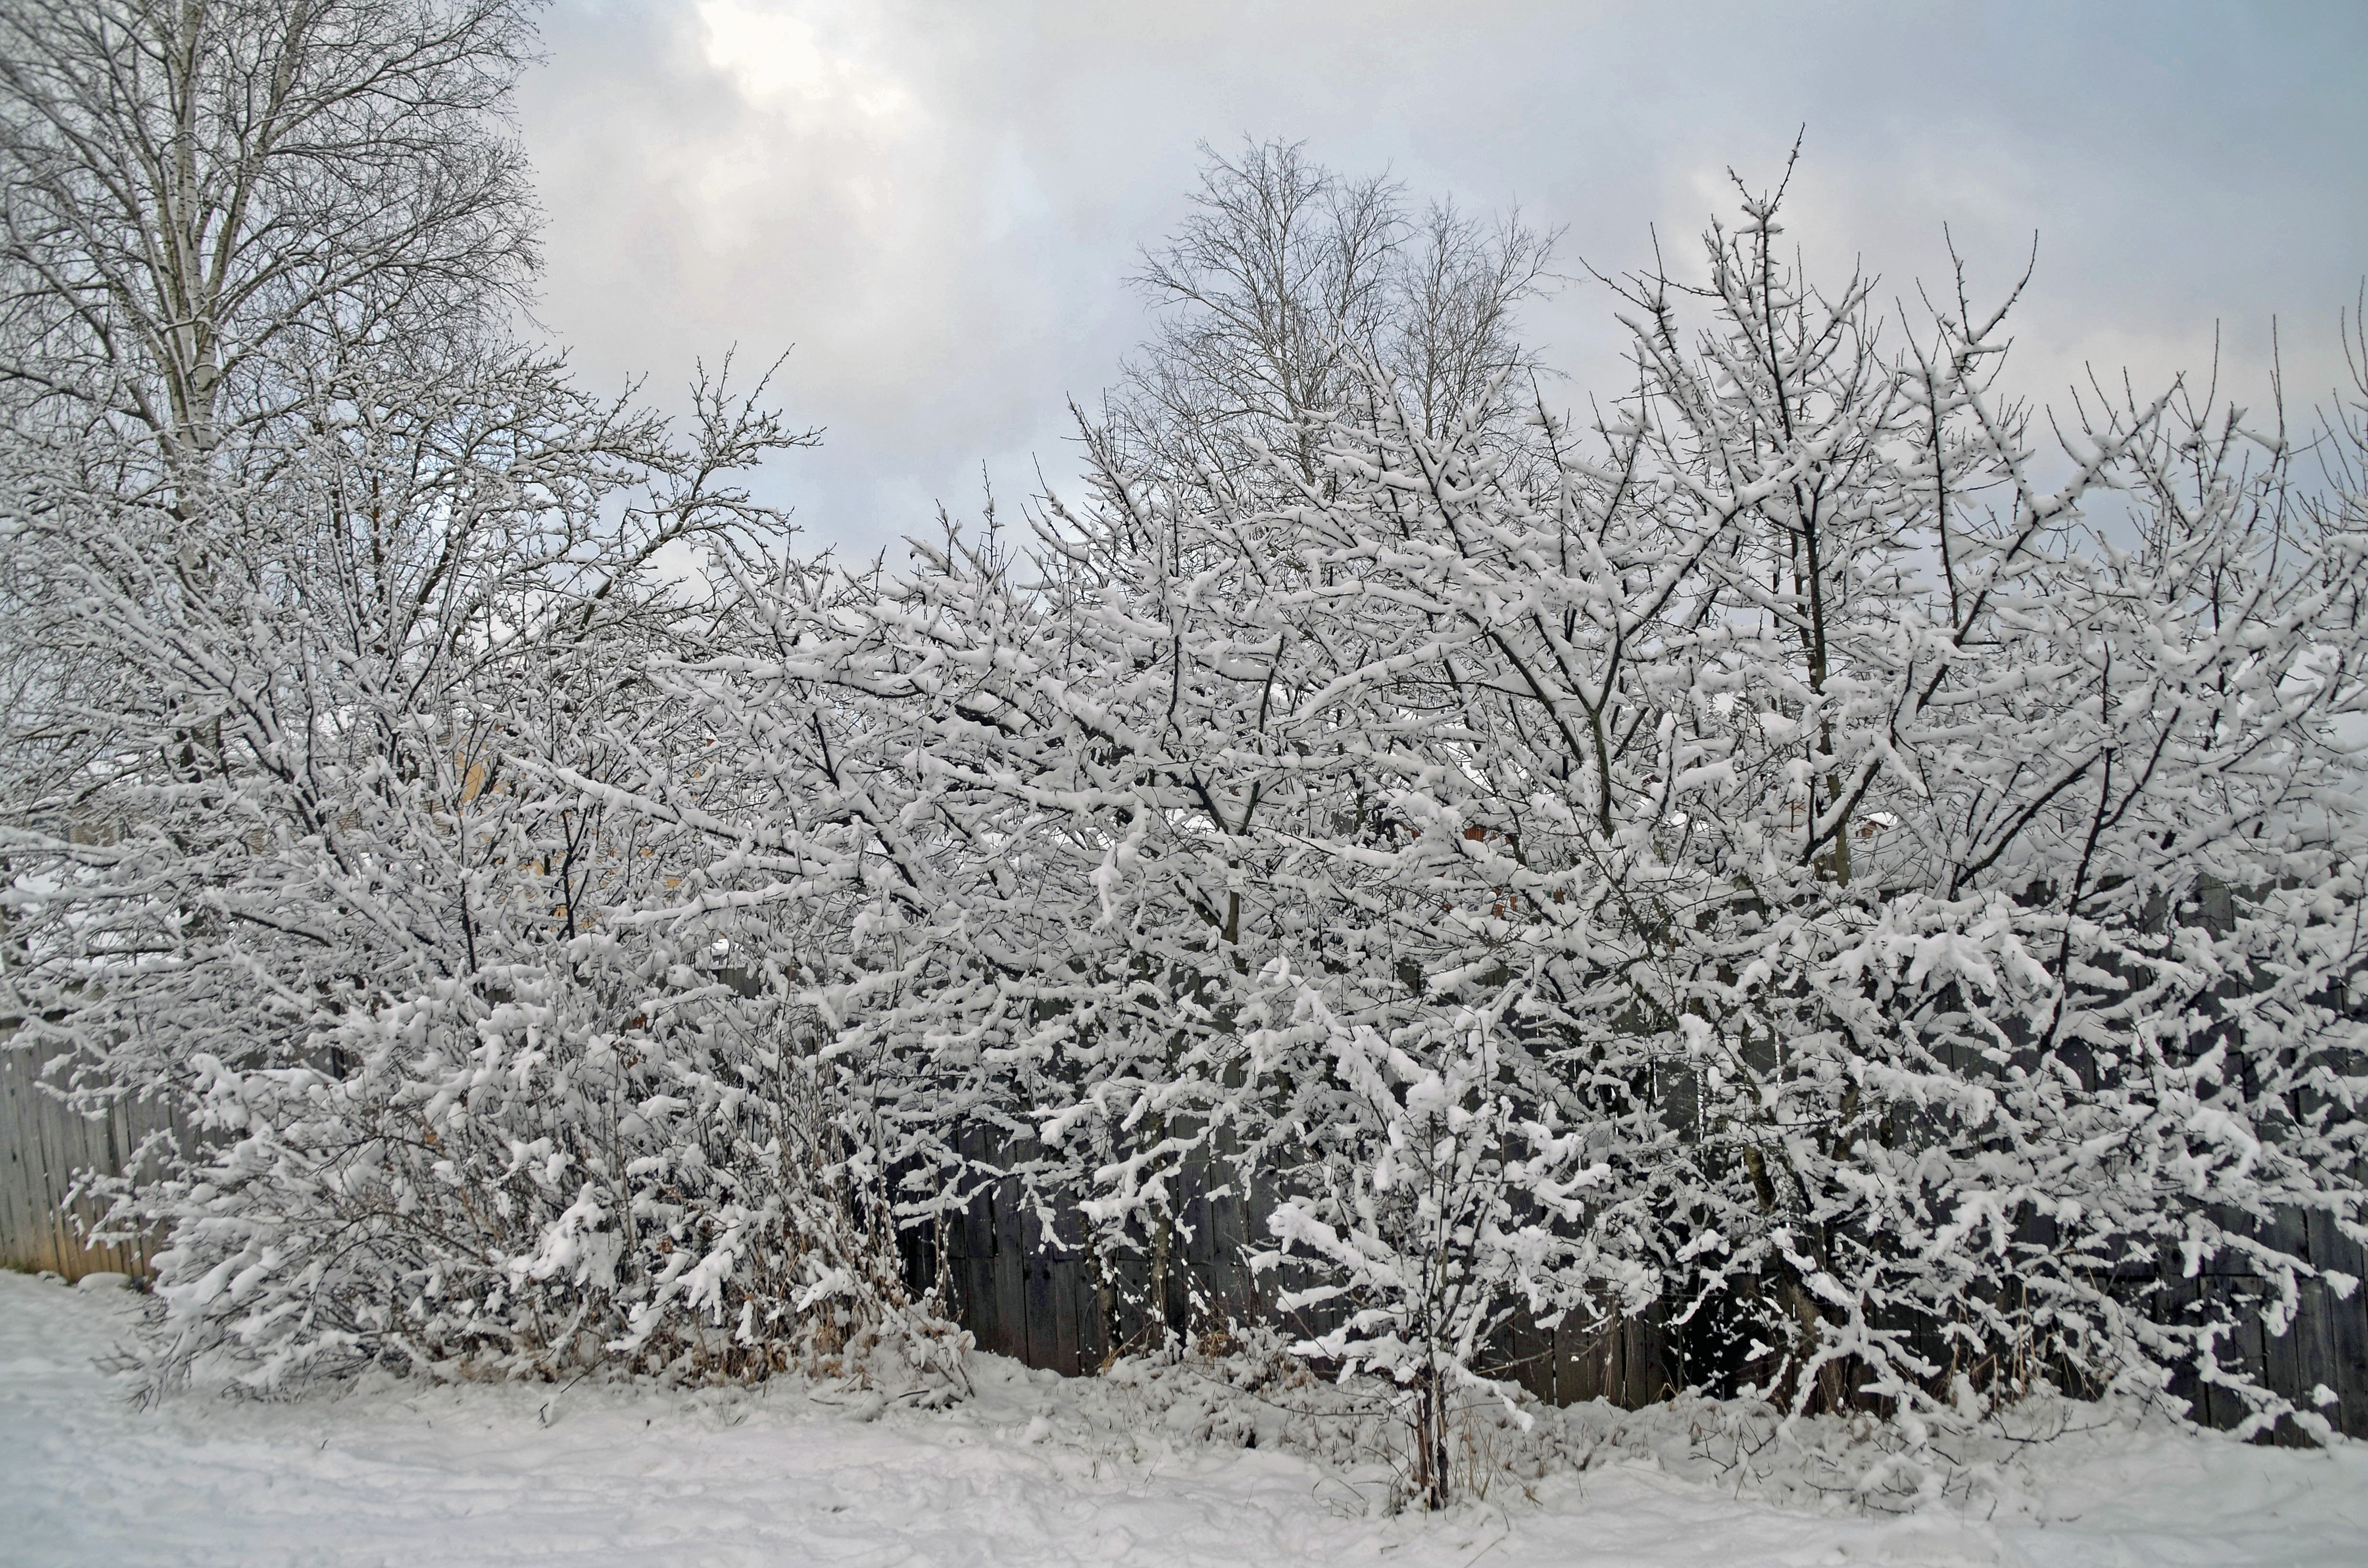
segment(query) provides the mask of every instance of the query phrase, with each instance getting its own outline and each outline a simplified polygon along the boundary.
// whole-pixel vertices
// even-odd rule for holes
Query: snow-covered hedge
[[[1141,1254],[1163,1301],[1189,1162],[1276,1200],[1256,1262],[1334,1325],[1299,1353],[1406,1390],[1417,1491],[1446,1494],[1452,1423],[1500,1330],[1660,1312],[1703,1388],[1797,1415],[1862,1409],[1925,1432],[2045,1390],[2151,1396],[2180,1368],[2314,1431],[2323,1424],[2223,1362],[2238,1311],[2284,1329],[2316,1267],[2280,1228],[2299,1215],[2363,1241],[2362,997],[2368,426],[2340,407],[2306,445],[2183,382],[2035,415],[2000,393],[2006,319],[1958,289],[1907,326],[1881,320],[1868,278],[1823,291],[1786,262],[1773,196],[1708,234],[1698,270],[1614,284],[1637,378],[1575,425],[1530,392],[1510,312],[1543,275],[1538,236],[1406,214],[1274,147],[1212,166],[1193,220],[1145,280],[1175,310],[1122,396],[1081,426],[1089,487],[1009,528],[943,528],[898,573],[802,560],[734,475],[803,436],[712,378],[684,435],[509,338],[529,225],[516,150],[487,128],[521,54],[523,6],[352,4],[290,43],[259,10],[49,8],[8,35],[48,63],[10,76],[9,330],[34,331],[53,372],[6,391],[6,1006],[78,1096],[177,1099],[204,1135],[120,1196],[122,1224],[167,1226],[160,1369],[225,1352],[260,1386],[375,1359],[441,1372],[556,1374],[600,1363],[734,1378],[794,1366],[926,1382],[961,1377],[946,1301],[899,1278],[896,1229],[941,1223],[971,1193],[970,1131],[1029,1141],[1031,1200],[1076,1207],[1098,1260]],[[200,188],[252,191],[202,244],[154,247],[135,157],[160,113],[98,70],[113,38],[140,36],[191,103],[227,81],[277,80],[269,137],[213,115],[173,125]],[[2235,1255],[2268,1301],[2161,1306],[2173,1282]]]
[[[1640,381],[1587,432],[1486,399],[1463,420],[1428,421],[1383,362],[1253,472],[1183,472],[1089,424],[1094,493],[1036,517],[1029,540],[951,535],[894,579],[749,578],[716,653],[656,677],[714,730],[742,813],[704,822],[643,790],[642,810],[716,841],[744,908],[848,911],[797,949],[804,994],[883,1107],[895,1159],[956,1175],[952,1131],[982,1118],[1044,1140],[1025,1175],[1043,1195],[1082,1194],[1105,1252],[1161,1244],[1185,1160],[1208,1153],[1282,1195],[1267,1263],[1315,1271],[1291,1303],[1346,1306],[1346,1324],[1305,1348],[1428,1391],[1419,1422],[1443,1456],[1443,1410],[1517,1305],[1539,1324],[1661,1308],[1703,1386],[1800,1412],[1860,1408],[1950,1421],[2046,1387],[2157,1393],[2180,1368],[2314,1431],[2321,1418],[2248,1380],[2220,1354],[2242,1312],[2283,1332],[2315,1267],[2279,1223],[2307,1212],[2361,1238],[2361,679],[2368,524],[2357,486],[2302,483],[2288,437],[2178,386],[2068,411],[2044,456],[2029,413],[1999,397],[2005,317],[1953,301],[1891,346],[1862,278],[1821,293],[1780,259],[1772,199],[1708,237],[1699,284],[1651,277],[1622,287]],[[2260,1306],[2162,1299],[2224,1254],[2268,1284]],[[2358,451],[2340,412],[2321,447]]]

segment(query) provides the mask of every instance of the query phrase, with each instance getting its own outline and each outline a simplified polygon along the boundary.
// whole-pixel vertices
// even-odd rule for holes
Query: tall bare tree
[[[1475,410],[1499,421],[1523,403],[1537,362],[1517,335],[1517,307],[1546,288],[1555,234],[1523,227],[1516,212],[1486,223],[1443,201],[1412,211],[1401,187],[1383,176],[1348,177],[1310,160],[1300,143],[1267,141],[1227,158],[1204,145],[1200,186],[1178,231],[1147,253],[1133,281],[1156,310],[1157,325],[1106,407],[1107,423],[1134,457],[1175,483],[1265,484],[1265,449],[1284,453],[1306,478],[1318,472],[1322,421],[1369,391],[1366,368],[1378,366],[1391,392],[1417,408],[1429,429]]]
[[[495,326],[533,274],[533,215],[522,152],[500,118],[531,40],[529,0],[27,0],[0,13],[0,166],[7,174],[0,208],[0,374],[20,413],[29,404],[63,426],[97,419],[145,434],[166,463],[211,449],[225,431],[300,411],[329,369],[355,355]]]

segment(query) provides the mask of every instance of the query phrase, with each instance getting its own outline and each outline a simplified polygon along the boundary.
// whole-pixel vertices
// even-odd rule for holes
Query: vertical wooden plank
[[[1650,1398],[1656,1403],[1672,1399],[1680,1392],[1682,1385],[1681,1369],[1674,1362],[1672,1336],[1668,1321],[1668,1308],[1656,1302],[1647,1314],[1653,1387]]]
[[[2337,1359],[2332,1335],[2335,1303],[2322,1280],[2303,1281],[2296,1315],[2286,1337],[2292,1344],[2294,1392],[2290,1395],[2299,1408],[2317,1414],[2340,1428],[2340,1410],[2321,1408],[2311,1396],[2314,1388],[2322,1383],[2334,1387],[2328,1376]]]
[[[2304,1378],[2304,1356],[2312,1335],[2299,1323],[2299,1314],[2309,1303],[2309,1293],[2299,1293],[2295,1320],[2285,1326],[2285,1334],[2271,1334],[2268,1324],[2261,1324],[2261,1386],[2307,1410],[2311,1405],[2311,1383]],[[2309,1257],[2311,1246],[2300,1209],[2280,1207],[2254,1227],[2254,1233],[2271,1247],[2294,1257]],[[2304,1440],[2302,1430],[2291,1421],[2277,1421],[2275,1440],[2288,1445]],[[2267,1279],[2261,1282],[2261,1301],[2254,1303],[2254,1313],[2270,1301],[2274,1286]]]
[[[2173,1326],[2196,1321],[2192,1307],[2200,1299],[2200,1285],[2179,1273],[2179,1253],[2172,1251],[2157,1266],[2162,1271],[2162,1285],[2150,1304],[2157,1324]],[[2176,1400],[2187,1400],[2189,1419],[2209,1425],[2209,1404],[2192,1366],[2174,1367],[2167,1392]]]
[[[2311,1408],[2308,1394],[2310,1384],[2304,1376],[2303,1351],[2309,1334],[2299,1322],[2299,1313],[2311,1303],[2307,1289],[2299,1293],[2296,1320],[2289,1323],[2283,1335],[2271,1334],[2267,1324],[2260,1326],[2263,1358],[2262,1381],[2266,1387],[2305,1409]],[[2302,1441],[2303,1434],[2290,1422],[2281,1421],[2276,1428],[2275,1440],[2289,1445]]]
[[[1237,1234],[1246,1259],[1238,1278],[1245,1316],[1251,1322],[1272,1322],[1276,1276],[1271,1271],[1261,1275],[1247,1267],[1247,1253],[1271,1249],[1275,1244],[1270,1226],[1275,1199],[1270,1187],[1263,1183],[1246,1187],[1235,1200]]]
[[[1212,1197],[1208,1202],[1211,1242],[1210,1288],[1212,1301],[1230,1322],[1238,1326],[1250,1321],[1254,1314],[1245,1273],[1242,1207],[1237,1194],[1228,1186],[1221,1195]]]
[[[1115,1287],[1114,1325],[1120,1354],[1133,1354],[1156,1344],[1156,1336],[1149,1331],[1153,1314],[1149,1303],[1150,1270],[1147,1261],[1136,1255],[1120,1260],[1112,1269]]]
[[[1656,1392],[1656,1364],[1647,1320],[1640,1316],[1624,1319],[1622,1326],[1622,1407],[1634,1411],[1653,1403]]]
[[[2258,1278],[2242,1278],[2227,1280],[2228,1293],[2237,1326],[2231,1336],[2240,1368],[2256,1382],[2267,1381],[2268,1365],[2265,1348],[2266,1331],[2260,1314],[2260,1301],[2266,1289]],[[2232,1399],[2234,1420],[2240,1421],[2251,1414],[2250,1407]]]
[[[2217,1384],[2199,1381],[2195,1389],[2195,1418],[2206,1426],[2234,1426],[2233,1403]],[[2224,1282],[2206,1273],[2195,1276],[2195,1320],[2211,1323],[2226,1306]],[[2226,1334],[2212,1344],[2212,1359],[2225,1367],[2235,1367],[2243,1359],[2228,1340],[2232,1336]]]
[[[112,1134],[112,1113],[93,1118],[67,1112],[76,1131],[76,1155],[69,1170],[62,1174],[61,1195],[64,1230],[75,1248],[85,1255],[91,1271],[123,1271],[113,1249],[88,1246],[85,1239],[98,1216],[98,1208],[87,1196],[63,1201],[75,1178],[91,1170],[111,1174],[120,1169],[120,1153]]]
[[[33,1194],[37,1206],[37,1248],[40,1267],[54,1269],[73,1280],[90,1271],[81,1267],[78,1250],[71,1247],[59,1208],[64,1185],[58,1173],[70,1168],[74,1154],[72,1129],[59,1125],[57,1104],[41,1093],[37,1081],[29,1086],[31,1145],[35,1153]]]
[[[1182,1315],[1177,1319],[1187,1336],[1195,1342],[1221,1321],[1221,1311],[1213,1298],[1213,1239],[1207,1189],[1211,1186],[1206,1157],[1196,1155],[1178,1174],[1183,1188],[1179,1211],[1178,1258]]]
[[[1567,1352],[1557,1377],[1558,1394],[1565,1403],[1617,1400],[1612,1376],[1618,1325],[1616,1322],[1569,1325],[1561,1338]]]
[[[2324,1381],[2340,1398],[2335,1410],[2323,1412],[2349,1437],[2368,1437],[2368,1284],[2355,1287],[2349,1301],[2335,1300],[2332,1290],[2325,1290],[2326,1314],[2321,1329],[2328,1346],[2326,1363],[2317,1370],[2317,1381]],[[2316,1213],[2307,1221],[2313,1264],[2323,1271],[2341,1272],[2358,1278],[2363,1274],[2360,1249],[2342,1236],[2330,1217]]]
[[[1504,1373],[1543,1402],[1552,1403],[1554,1392],[1554,1342],[1552,1331],[1541,1328],[1525,1304],[1518,1307],[1500,1335],[1505,1364]]]
[[[2237,1276],[2206,1274],[2197,1279],[2198,1295],[2206,1304],[2207,1312],[2224,1317],[2232,1326],[2215,1344],[2215,1359],[2224,1371],[2261,1377],[2264,1366],[2261,1327],[2254,1297],[2259,1293],[2259,1281]],[[2249,1406],[2235,1393],[2218,1385],[2203,1385],[2200,1401],[2204,1408],[2203,1424],[2224,1430],[2237,1426],[2249,1413]]]
[[[33,1170],[22,1097],[21,1080],[30,1060],[30,1051],[13,1046],[14,1025],[0,1036],[0,1267],[33,1267],[31,1200]]]
[[[1042,1213],[1032,1203],[1023,1203],[1019,1210],[1024,1290],[1023,1313],[1026,1334],[1025,1361],[1033,1368],[1057,1369],[1057,1335],[1051,1278],[1051,1250],[1046,1244]]]
[[[2240,1415],[2241,1406],[2218,1386],[2207,1383],[2200,1385],[2200,1404],[2204,1424],[2219,1428],[2230,1427]],[[2225,1312],[2227,1304],[2226,1280],[2208,1274],[2199,1274],[2195,1282],[2201,1314],[2206,1317]],[[2223,1335],[2214,1344],[2214,1360],[2225,1369],[2241,1366],[2241,1353],[2233,1343],[2233,1333]]]
[[[1077,1287],[1080,1267],[1075,1254],[1050,1256],[1044,1263],[1052,1330],[1047,1365],[1066,1378],[1079,1375],[1086,1369],[1082,1358],[1079,1325]]]
[[[985,1351],[993,1349],[994,1319],[993,1263],[991,1256],[965,1257],[958,1267],[962,1278],[961,1293],[966,1305],[962,1324],[970,1332],[977,1347]]]
[[[159,1124],[158,1108],[147,1102],[129,1098],[120,1103],[116,1112],[116,1137],[126,1172],[144,1180],[155,1174],[144,1165],[135,1170],[133,1157],[144,1138]],[[126,1270],[134,1273],[148,1273],[150,1256],[157,1248],[154,1236],[143,1235],[124,1249]]]
[[[996,1352],[1025,1362],[1028,1358],[1026,1311],[1026,1278],[1028,1259],[1022,1242],[1016,1177],[1003,1176],[995,1181],[991,1189],[995,1241],[994,1286],[997,1327]],[[998,1142],[995,1163],[998,1170],[1006,1167],[1005,1149]]]
[[[962,1240],[962,1228],[957,1216],[949,1216],[943,1230],[943,1249],[942,1265],[946,1296],[939,1307],[953,1323],[967,1327],[973,1320],[966,1250]]]
[[[1054,1244],[1047,1249],[1047,1270],[1053,1318],[1052,1367],[1064,1376],[1076,1376],[1084,1369],[1080,1341],[1077,1289],[1084,1218],[1065,1193],[1057,1207],[1050,1238]]]
[[[1089,1374],[1099,1370],[1109,1355],[1110,1341],[1100,1318],[1099,1298],[1099,1265],[1092,1251],[1082,1252],[1074,1277],[1074,1308],[1077,1328],[1078,1355],[1081,1370]]]
[[[1617,1405],[1621,1392],[1618,1379],[1621,1324],[1617,1318],[1599,1324],[1582,1339],[1578,1366],[1584,1385],[1583,1399],[1599,1400]]]
[[[42,1058],[33,1051],[11,1051],[14,1110],[14,1141],[21,1154],[19,1195],[19,1258],[22,1267],[63,1271],[67,1260],[60,1256],[51,1188],[51,1154],[49,1147],[48,1104],[39,1086]]]
[[[990,1198],[975,1168],[966,1166],[963,1178],[969,1193],[962,1217],[970,1319],[967,1324],[980,1349],[996,1350],[999,1333],[994,1281],[995,1244]],[[957,1150],[968,1163],[983,1159],[985,1144],[984,1129],[969,1127],[957,1135]]]

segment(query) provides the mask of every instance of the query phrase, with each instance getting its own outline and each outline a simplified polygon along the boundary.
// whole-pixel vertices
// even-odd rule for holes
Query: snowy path
[[[273,1406],[190,1396],[142,1414],[91,1362],[124,1334],[125,1300],[0,1274],[0,1563],[43,1564],[1225,1564],[1550,1565],[2073,1564],[2352,1564],[2368,1559],[2368,1449],[2311,1454],[2169,1437],[2066,1457],[2040,1517],[1991,1523],[1804,1514],[1732,1499],[1634,1462],[1542,1484],[1538,1503],[1477,1506],[1435,1519],[1363,1517],[1344,1487],[1299,1460],[1261,1450],[1175,1450],[1149,1437],[1123,1462],[1042,1435],[1060,1431],[1070,1389],[993,1361],[979,1400],[947,1415],[894,1415],[866,1424],[789,1395],[744,1397],[579,1389],[562,1396],[547,1427],[539,1415],[550,1390],[393,1386]]]

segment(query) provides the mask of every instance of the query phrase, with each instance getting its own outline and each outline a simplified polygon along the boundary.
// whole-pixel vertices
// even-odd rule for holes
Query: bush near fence
[[[944,1268],[959,1319],[984,1349],[1069,1376],[1093,1374],[1116,1354],[1158,1346],[1170,1327],[1192,1339],[1264,1322],[1311,1335],[1331,1326],[1332,1318],[1276,1312],[1277,1279],[1253,1277],[1243,1259],[1245,1248],[1266,1244],[1270,1199],[1239,1193],[1225,1172],[1189,1164],[1173,1185],[1181,1199],[1163,1300],[1155,1308],[1148,1240],[1121,1256],[1099,1257],[1087,1247],[1087,1230],[1074,1204],[1026,1202],[1019,1176],[981,1180],[965,1208],[942,1227],[907,1233],[904,1260],[913,1286],[926,1290]],[[91,1246],[82,1233],[100,1217],[98,1205],[70,1196],[77,1171],[117,1173],[142,1139],[162,1126],[186,1140],[188,1130],[154,1105],[119,1099],[98,1119],[77,1115],[40,1083],[43,1059],[0,1038],[0,1267],[55,1272],[71,1280],[96,1272],[147,1273],[158,1237],[121,1246]],[[1656,1403],[1700,1380],[1688,1374],[1690,1329],[1650,1312],[1607,1325],[1541,1327],[1519,1313],[1499,1338],[1493,1371],[1553,1403],[1603,1399],[1627,1409]],[[2270,1335],[2257,1314],[2247,1314],[2223,1358],[2305,1407],[2322,1385],[2337,1397],[2322,1413],[2346,1436],[2368,1438],[2368,1289],[2341,1301],[2321,1280],[2303,1285],[2301,1309],[2284,1335]],[[2287,1214],[2269,1240],[2324,1270],[2368,1278],[2368,1259],[2323,1216]],[[2240,1259],[2226,1251],[2192,1280],[2169,1277],[2153,1310],[2174,1312],[2197,1301],[2261,1299],[2266,1281],[2227,1269]],[[959,1142],[973,1171],[1009,1170],[1032,1156],[1030,1146],[973,1128]],[[2238,1401],[2186,1375],[2171,1386],[2206,1426],[2231,1426],[2245,1414]]]
[[[1190,1162],[1169,1185],[1180,1199],[1165,1301],[1154,1312],[1147,1239],[1123,1258],[1099,1259],[1084,1246],[1087,1230],[1076,1207],[1053,1201],[1050,1217],[1026,1199],[1019,1177],[981,1180],[965,1209],[939,1232],[909,1233],[905,1256],[910,1284],[925,1290],[939,1275],[934,1236],[942,1233],[956,1315],[985,1349],[1065,1375],[1091,1375],[1116,1351],[1156,1346],[1170,1325],[1190,1342],[1247,1324],[1274,1324],[1292,1333],[1316,1335],[1337,1320],[1276,1312],[1277,1280],[1253,1277],[1241,1258],[1245,1246],[1266,1245],[1270,1199],[1233,1190],[1230,1171]],[[1690,1366],[1707,1327],[1672,1324],[1658,1311],[1605,1324],[1539,1326],[1519,1312],[1497,1340],[1492,1372],[1560,1405],[1600,1398],[1630,1410],[1662,1401],[1702,1380]],[[2284,1335],[2270,1335],[2257,1312],[2246,1314],[2220,1358],[2307,1409],[2322,1385],[2337,1398],[2321,1412],[2346,1437],[2368,1438],[2368,1288],[2342,1300],[2320,1279],[2303,1284],[2300,1310]],[[2168,1314],[2206,1299],[2260,1301],[2270,1293],[2266,1280],[2229,1270],[2238,1258],[2226,1251],[2192,1279],[2179,1278],[2177,1260],[2164,1264],[2151,1311]],[[2286,1215],[2268,1240],[2325,1271],[2368,1277],[2362,1252],[2322,1215]],[[2170,1386],[2204,1426],[2232,1427],[2248,1413],[2241,1402],[2189,1373]],[[1033,1147],[973,1129],[959,1143],[974,1170],[1008,1170],[1027,1163]],[[2290,1423],[2280,1423],[2275,1441],[2304,1441]],[[1926,1352],[1947,1360],[1936,1331]]]

